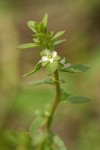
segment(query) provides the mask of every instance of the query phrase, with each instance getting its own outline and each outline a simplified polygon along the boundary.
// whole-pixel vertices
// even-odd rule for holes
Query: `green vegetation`
[[[66,30],[63,37],[67,41],[56,46],[55,50],[62,59],[64,56],[70,59],[65,61],[72,65],[70,72],[71,73],[59,71],[60,80],[60,84],[63,89],[62,91],[63,95],[61,99],[67,99],[61,102],[58,106],[51,126],[51,130],[62,138],[68,150],[100,150],[100,144],[99,139],[100,135],[100,110],[99,112],[100,104],[100,81],[99,73],[100,63],[100,20],[100,1],[96,0],[76,0],[78,1],[71,0],[65,1],[67,0],[50,0],[52,1],[44,0],[39,1],[37,0],[30,1],[24,0],[25,1],[14,0],[1,0],[0,3],[0,64],[0,150],[27,150],[33,147],[32,139],[28,133],[31,122],[39,115],[39,110],[43,112],[48,108],[48,103],[51,104],[55,95],[55,89],[53,84],[54,80],[50,76],[46,77],[48,73],[44,66],[35,74],[25,78],[21,77],[26,73],[33,69],[41,58],[38,49],[39,47],[33,47],[33,31],[28,29],[26,24],[28,20],[35,20],[40,23],[45,12],[48,12],[49,16],[48,32],[54,30],[54,36],[57,31],[62,30],[62,31]],[[73,64],[81,64],[90,64],[91,68],[88,72],[80,73],[72,73],[75,66]],[[29,49],[19,50],[16,47],[21,43],[32,43]],[[82,95],[90,97],[92,100],[85,104],[84,97],[81,97],[79,104],[76,95]],[[69,101],[67,95],[72,98]],[[81,72],[78,68],[77,72]],[[73,102],[73,96],[75,97]]]
[[[66,102],[68,101],[72,103],[81,103],[86,102],[90,99],[84,96],[73,96],[72,92],[71,94],[63,90],[61,83],[65,83],[64,79],[60,79],[59,74],[59,72],[70,73],[78,73],[87,71],[90,67],[87,65],[79,64],[71,65],[64,56],[63,60],[60,56],[59,56],[55,50],[55,47],[65,41],[65,39],[61,39],[61,37],[65,32],[66,31],[61,31],[55,34],[52,30],[51,32],[47,30],[48,14],[45,14],[44,18],[43,18],[42,22],[38,23],[33,21],[29,21],[28,23],[28,27],[34,32],[33,37],[33,43],[23,44],[18,46],[19,49],[32,48],[37,47],[39,50],[41,57],[41,58],[37,64],[32,71],[25,75],[23,76],[26,77],[32,75],[38,71],[43,67],[45,67],[49,77],[48,79],[34,81],[30,82],[30,84],[28,85],[34,86],[42,84],[48,84],[54,86],[55,88],[56,93],[55,98],[51,105],[50,104],[46,105],[44,110],[39,111],[34,121],[33,121],[29,131],[29,135],[31,136],[33,143],[33,149],[36,150],[63,150],[67,150],[65,145],[62,139],[56,134],[51,130],[51,126],[54,119],[54,115],[58,105],[62,102]]]

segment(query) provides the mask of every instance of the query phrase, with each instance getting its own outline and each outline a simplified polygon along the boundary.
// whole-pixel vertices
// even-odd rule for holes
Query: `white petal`
[[[57,52],[55,51],[52,52],[52,57],[55,57],[57,54]]]
[[[53,58],[49,59],[50,62],[52,63],[53,62]]]
[[[47,56],[50,55],[50,50],[46,49],[45,52],[45,53]]]
[[[65,58],[63,58],[60,62],[61,64],[65,64]]]
[[[42,58],[42,62],[49,60],[48,59],[48,57],[47,56],[43,56]]]
[[[38,64],[42,62],[43,62],[42,59],[38,62]]]
[[[66,68],[72,65],[69,63],[68,64],[64,64],[64,68]]]

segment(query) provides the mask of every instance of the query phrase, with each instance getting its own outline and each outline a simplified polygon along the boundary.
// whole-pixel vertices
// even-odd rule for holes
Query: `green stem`
[[[56,95],[51,107],[51,113],[47,120],[47,125],[46,123],[47,127],[46,125],[47,128],[46,128],[48,132],[49,133],[51,125],[54,115],[56,109],[60,101],[60,89],[59,76],[57,69],[54,73],[55,81],[56,81],[58,82],[55,82],[56,94]],[[38,150],[43,150],[43,146],[45,141],[44,141],[39,145]]]
[[[55,84],[56,90],[56,94],[55,98],[51,107],[51,113],[49,117],[47,122],[47,126],[48,130],[50,129],[53,118],[55,111],[60,101],[60,89],[59,76],[57,69],[54,74],[55,80],[56,81],[57,81]]]

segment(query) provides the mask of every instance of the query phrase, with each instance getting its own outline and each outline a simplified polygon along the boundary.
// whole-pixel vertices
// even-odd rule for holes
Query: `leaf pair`
[[[30,48],[39,47],[40,49],[44,48],[47,49],[45,48],[50,49],[54,49],[54,46],[58,45],[59,44],[60,44],[65,41],[65,39],[63,40],[59,39],[65,32],[66,31],[61,31],[57,33],[53,36],[53,32],[51,31],[52,32],[47,32],[47,26],[48,18],[48,14],[45,14],[44,18],[43,18],[42,22],[38,23],[39,22],[29,21],[28,20],[28,24],[27,22],[29,28],[36,34],[34,34],[35,38],[32,40],[36,43],[29,43],[20,45],[16,48],[23,49]]]
[[[66,40],[63,40],[59,39],[65,32],[66,31],[61,31],[57,33],[53,36],[53,32],[51,31],[52,32],[47,32],[47,26],[48,18],[48,14],[45,14],[45,15],[41,23],[33,22],[35,21],[30,21],[28,22],[28,26],[35,34],[35,38],[33,38],[34,43],[30,43],[19,45],[17,48],[21,49],[32,48],[38,47],[40,51],[40,53],[45,50],[48,49],[51,51],[55,50],[54,49],[54,46],[58,45],[59,44],[60,44]],[[48,74],[52,74],[53,73],[57,70],[58,66],[59,66],[58,61],[60,58],[61,57],[57,58],[59,56],[56,56],[54,61],[51,63],[50,63],[46,61],[47,62],[42,62],[42,66],[41,63],[38,63],[34,69],[30,72],[24,75],[24,77],[29,76],[35,73],[36,72],[42,67],[46,66],[46,71],[47,69]]]
[[[79,64],[75,64],[77,65],[72,65],[66,68],[62,69],[59,70],[62,72],[77,73],[78,73],[87,71],[90,67],[87,65]],[[46,68],[46,69],[49,75],[50,74],[51,74],[56,71],[59,65],[58,61],[53,61],[53,62],[48,64]],[[42,63],[38,63],[33,70],[23,76],[24,77],[25,77],[29,76],[33,74],[39,70],[40,70],[41,67],[42,69]]]
[[[53,61],[53,62],[48,64],[46,69],[47,69],[48,74],[52,74],[55,70],[56,72],[56,70],[58,66],[58,61]],[[33,70],[23,76],[24,77],[30,76],[31,75],[35,73],[36,72],[41,69],[42,65],[42,63],[38,63],[34,68]],[[41,81],[41,85],[42,83],[43,82],[47,83],[48,81],[47,82],[45,81]],[[38,83],[37,82],[37,84],[38,84]]]
[[[61,138],[57,135],[52,133],[49,133],[43,144],[42,148],[44,149],[42,150],[67,150],[67,148],[66,148],[64,143]]]
[[[66,41],[66,39],[58,39],[66,32],[64,31],[59,31],[61,32],[57,32],[53,37],[54,38],[50,39],[54,41],[54,44],[52,45],[56,46]]]
[[[29,28],[34,32],[36,33],[43,32],[44,32],[47,26],[48,17],[48,13],[47,15],[46,13],[41,23],[39,23],[32,21],[28,21],[28,23],[27,23]]]
[[[86,71],[90,68],[89,65],[79,64],[74,64],[76,65],[72,65],[66,68],[60,69],[61,72],[63,72],[76,73],[85,72]],[[47,71],[50,75],[51,74],[56,71],[59,65],[58,61],[53,61],[53,63],[49,63],[47,67]]]
[[[42,24],[38,24],[37,22],[32,21],[28,21],[28,23],[27,23],[29,28],[34,32],[35,32],[35,34],[41,31],[38,31],[41,29],[43,32],[45,30],[47,26],[48,14],[45,14],[45,15],[41,23]],[[32,48],[40,46],[40,44],[39,46],[35,40],[34,39],[35,43],[30,43],[19,45],[17,48],[21,49]]]
[[[35,149],[36,150],[40,148],[42,150],[67,150],[65,146],[63,141],[62,140],[58,135],[56,135],[50,131],[49,131],[45,129],[47,128],[43,127],[43,123],[45,122],[42,117],[39,117],[35,119],[32,124],[30,130],[30,134],[33,140],[33,142]]]

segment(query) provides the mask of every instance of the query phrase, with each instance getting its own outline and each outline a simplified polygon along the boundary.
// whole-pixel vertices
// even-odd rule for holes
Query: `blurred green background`
[[[22,50],[15,49],[20,44],[25,43],[32,42],[31,31],[27,26],[27,21],[34,20],[41,21],[45,13],[48,13],[49,15],[48,29],[55,31],[66,30],[65,36],[66,42],[56,48],[58,52],[62,57],[66,56],[71,63],[87,63],[91,65],[91,69],[87,72],[82,74],[60,74],[61,78],[65,78],[66,82],[64,86],[65,90],[75,92],[79,95],[85,95],[91,98],[91,102],[84,104],[61,104],[57,110],[54,121],[52,125],[53,131],[58,133],[62,138],[67,146],[68,150],[100,150],[100,0],[33,0],[0,0],[0,150],[26,150],[29,148],[19,148],[12,144],[8,136],[8,132],[12,131],[19,132],[28,131],[32,120],[34,119],[34,111],[38,109],[42,109],[48,102],[52,102],[54,95],[54,88],[48,85],[43,85],[36,87],[31,87],[27,86],[28,81],[38,79],[44,79],[47,75],[44,69],[34,75],[33,77],[23,78],[22,75],[28,72],[33,68],[40,58],[39,53],[36,49]]]

